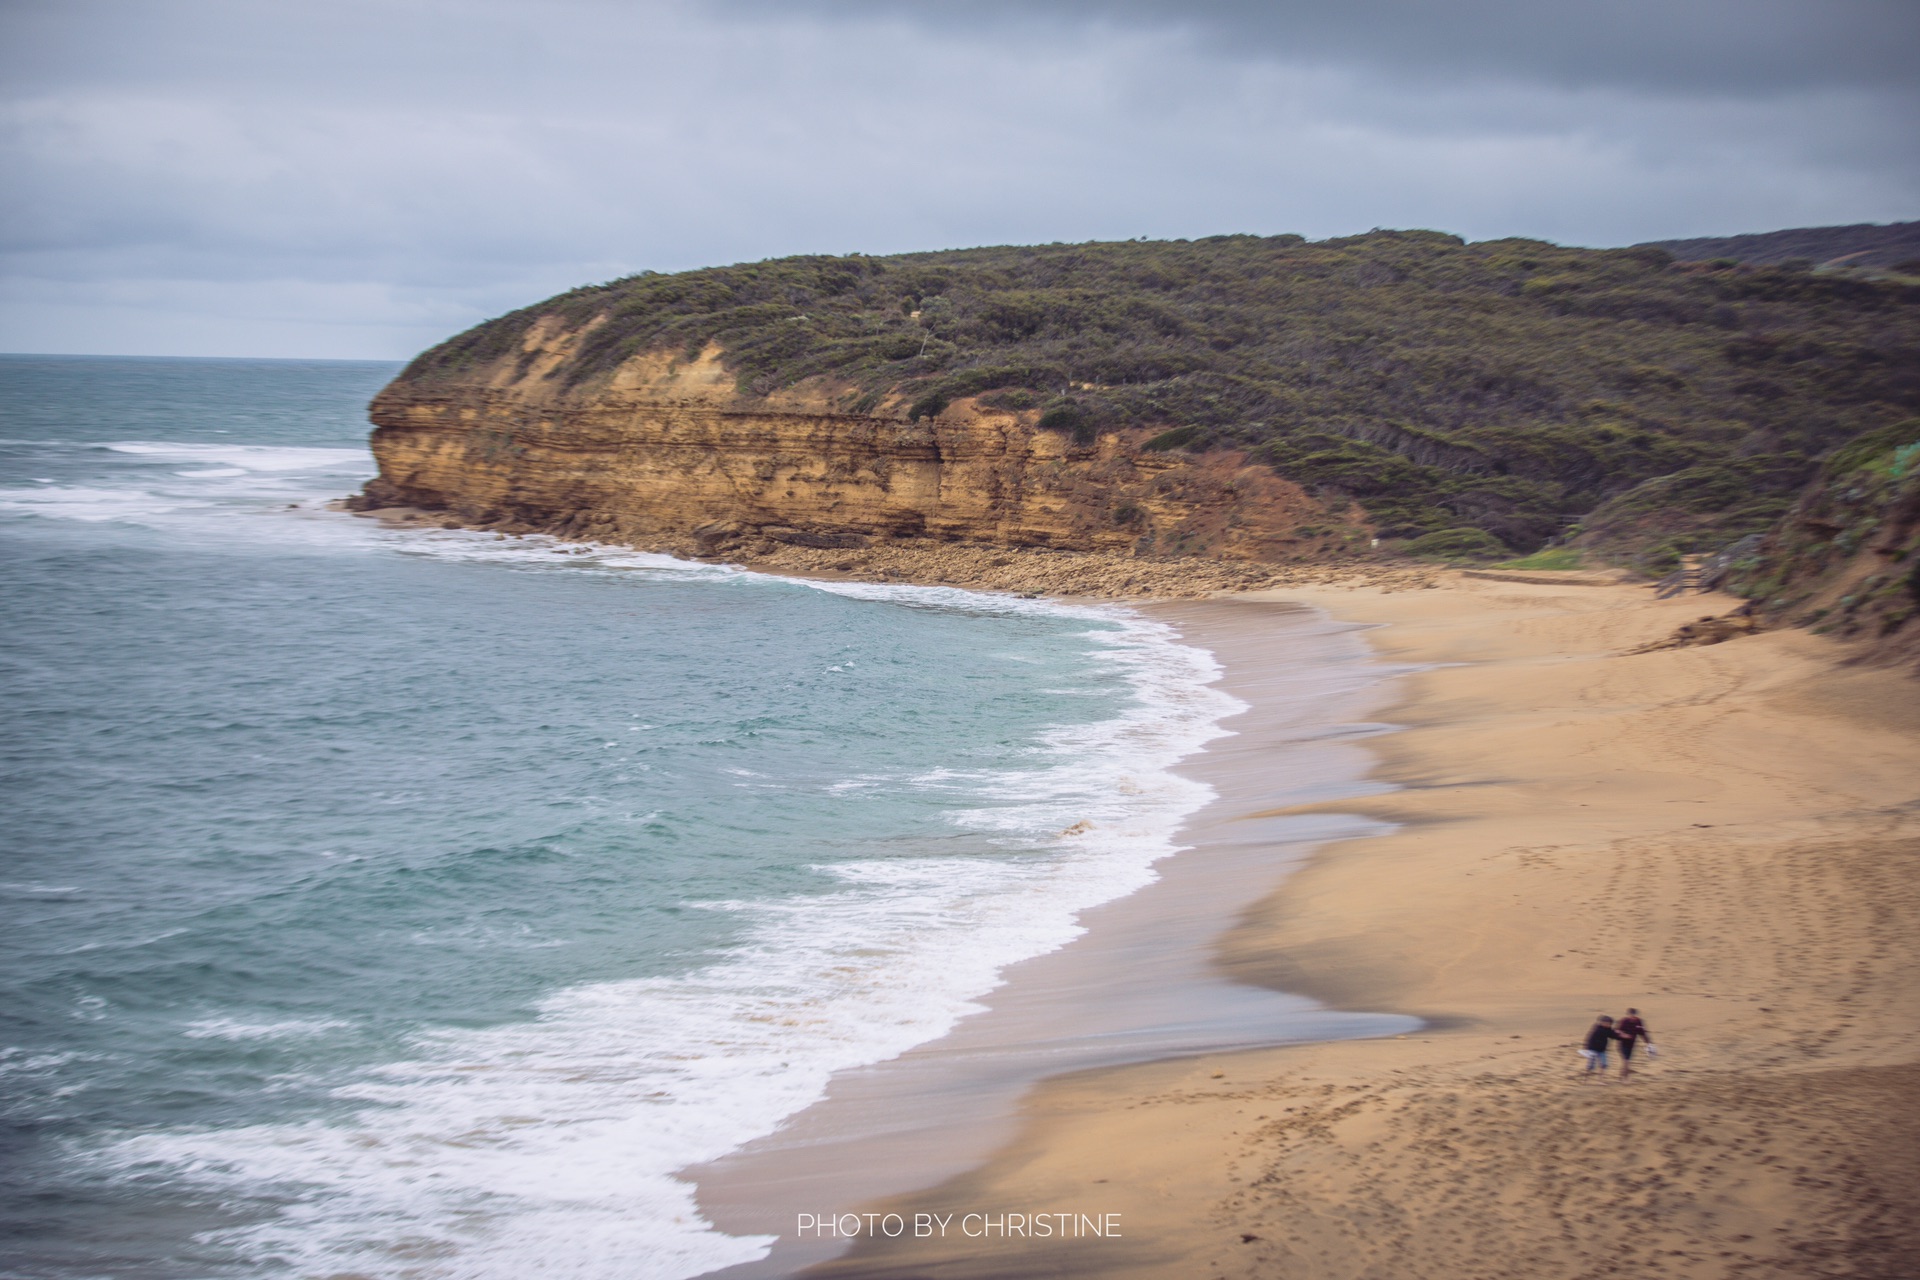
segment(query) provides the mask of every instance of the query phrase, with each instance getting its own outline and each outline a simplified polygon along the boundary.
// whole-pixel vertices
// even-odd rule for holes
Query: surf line
[[[1000,986],[948,1034],[888,1061],[837,1074],[822,1101],[789,1120],[779,1132],[680,1176],[694,1179],[701,1213],[722,1232],[775,1238],[764,1259],[711,1273],[715,1280],[750,1280],[787,1275],[876,1236],[826,1233],[819,1225],[851,1213],[957,1215],[984,1210],[941,1184],[974,1170],[1018,1134],[1020,1101],[1040,1080],[1067,1072],[1301,1042],[1403,1033],[1419,1025],[1409,1017],[1329,1011],[1310,999],[1236,981],[1216,965],[1218,940],[1325,842],[1384,832],[1388,824],[1336,813],[1276,814],[1276,810],[1380,790],[1365,779],[1374,764],[1362,740],[1386,729],[1363,718],[1384,703],[1394,669],[1377,662],[1355,628],[1308,607],[1246,599],[1148,607],[1140,613],[1175,642],[1207,654],[1212,692],[1236,699],[1215,734],[1167,766],[1183,780],[1205,786],[1201,802],[1184,812],[1146,885],[1077,914],[1081,934],[1062,947],[1005,968]],[[813,1214],[811,1230],[797,1234],[801,1211]]]

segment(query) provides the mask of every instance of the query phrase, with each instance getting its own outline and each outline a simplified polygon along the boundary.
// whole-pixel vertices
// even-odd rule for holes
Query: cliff
[[[420,355],[374,406],[382,474],[365,501],[419,505],[471,524],[554,530],[713,553],[764,547],[1045,547],[1148,563],[1275,564],[1367,547],[1495,559],[1580,535],[1595,553],[1654,572],[1768,528],[1840,442],[1920,412],[1920,282],[1781,266],[1677,263],[1661,249],[1582,250],[1517,239],[1470,244],[1435,232],[1384,232],[1313,243],[1292,236],[972,249],[885,257],[799,257],[664,275],[650,273],[570,291],[480,325]]]
[[[1107,431],[1085,439],[1035,426],[1036,413],[986,408],[966,398],[915,421],[894,403],[855,413],[844,408],[845,389],[818,378],[766,396],[743,394],[716,343],[687,360],[684,353],[640,351],[599,377],[570,383],[563,377],[592,327],[554,319],[529,327],[516,347],[453,378],[400,378],[371,405],[379,473],[358,508],[405,507],[438,513],[466,526],[595,538],[690,554],[735,555],[786,546],[851,550],[892,543],[958,543],[1262,563],[1317,558],[1362,544],[1369,535],[1350,504],[1324,502],[1232,449],[1195,454],[1142,448],[1149,431]]]

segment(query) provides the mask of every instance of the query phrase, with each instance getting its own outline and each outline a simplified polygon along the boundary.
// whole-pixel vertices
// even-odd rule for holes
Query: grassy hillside
[[[1855,268],[1907,268],[1907,274],[1920,274],[1912,268],[1920,265],[1920,222],[1865,224],[1783,230],[1764,233],[1650,242],[1650,246],[1664,249],[1683,261],[1727,259],[1753,265],[1772,265],[1798,261],[1808,265],[1833,263]]]
[[[563,380],[588,383],[638,350],[722,345],[744,393],[761,394],[821,376],[847,386],[847,409],[928,417],[964,395],[1035,414],[1040,425],[1087,441],[1104,429],[1141,429],[1158,449],[1242,448],[1308,487],[1355,496],[1389,539],[1446,533],[1489,550],[1529,551],[1599,515],[1603,531],[1588,538],[1608,554],[1654,567],[1681,550],[1710,549],[1768,524],[1837,443],[1920,411],[1920,286],[1783,267],[1680,264],[1662,249],[1582,250],[1517,239],[1470,244],[1436,232],[1383,232],[1313,243],[1292,236],[990,248],[886,257],[802,257],[668,275],[649,274],[573,291],[475,328],[420,356],[403,377],[431,382],[512,353],[529,324],[555,312],[578,324],[601,318]]]
[[[1920,612],[1920,418],[1879,428],[1835,449],[1783,520],[1733,566],[1731,588],[1753,599],[1764,615],[1865,642],[1895,658],[1920,657],[1920,630],[1909,621]]]

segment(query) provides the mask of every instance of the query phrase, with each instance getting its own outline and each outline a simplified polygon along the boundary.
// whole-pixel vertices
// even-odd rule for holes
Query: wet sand
[[[867,1240],[809,1273],[821,1277],[1201,1276],[1319,1278],[1664,1277],[1915,1276],[1920,1261],[1920,680],[1847,666],[1840,646],[1804,632],[1772,632],[1706,647],[1628,652],[1734,600],[1696,597],[1656,603],[1644,588],[1448,577],[1439,589],[1292,587],[1262,594],[1374,626],[1366,639],[1386,662],[1415,665],[1382,715],[1402,730],[1364,740],[1384,789],[1369,797],[1248,811],[1249,823],[1332,812],[1396,825],[1330,845],[1238,918],[1212,948],[1216,969],[1247,984],[1312,995],[1336,1008],[1418,1015],[1422,1028],[1386,1038],[1227,1052],[1056,1076],[1026,1095],[1019,1131],[978,1168],[862,1207],[911,1215],[968,1206],[1023,1214],[1026,1233]],[[1575,1047],[1593,1015],[1640,1007],[1661,1050],[1629,1080],[1583,1081]],[[1260,625],[1225,614],[1180,622],[1242,681],[1263,667],[1243,638]],[[1033,1234],[1034,1219],[1057,1213],[1114,1215],[1120,1234]]]
[[[818,1221],[861,1210],[874,1198],[938,1184],[980,1164],[1018,1134],[1018,1103],[1038,1081],[1061,1073],[1281,1043],[1399,1032],[1418,1025],[1406,1016],[1328,1010],[1308,998],[1234,980],[1215,963],[1218,941],[1248,910],[1326,842],[1384,828],[1377,820],[1336,812],[1289,812],[1377,791],[1364,741],[1385,728],[1366,718],[1389,697],[1389,669],[1373,658],[1356,628],[1295,604],[1190,602],[1155,610],[1167,622],[1204,629],[1229,670],[1221,685],[1249,708],[1222,723],[1229,731],[1178,770],[1210,785],[1218,797],[1185,823],[1177,840],[1191,849],[1160,862],[1155,884],[1081,915],[1086,932],[1068,947],[1009,968],[1002,986],[950,1035],[889,1062],[836,1077],[827,1100],[744,1152],[692,1171],[703,1213],[728,1233],[781,1236],[770,1259],[715,1274],[734,1280],[783,1275],[843,1251],[848,1241],[835,1230],[801,1230],[801,1213]],[[1008,1207],[955,1201],[936,1210],[955,1221],[974,1211],[1004,1213]],[[1097,1197],[1082,1207],[1088,1216],[1101,1213]]]

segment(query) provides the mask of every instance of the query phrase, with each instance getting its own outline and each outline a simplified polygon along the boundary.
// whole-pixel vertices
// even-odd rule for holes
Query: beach
[[[0,1198],[15,1268],[54,1280],[109,1274],[449,1276],[938,1275],[1586,1275],[1636,1262],[1661,1275],[1911,1274],[1913,947],[1914,684],[1804,630],[1738,634],[1718,645],[1635,652],[1737,602],[1699,595],[1661,603],[1613,573],[1456,571],[1409,559],[1253,566],[915,545],[842,560],[840,549],[788,548],[749,572],[616,545],[340,515],[332,500],[369,474],[359,407],[392,365],[17,359],[0,365],[27,426],[6,446],[11,735],[7,947],[9,1159]],[[1662,1051],[1630,1085],[1581,1083],[1573,1047],[1594,1013],[1642,1009]],[[894,1211],[851,1249],[820,1220]]]
[[[1359,815],[1390,827],[1326,845],[1219,938],[1214,963],[1240,982],[1313,996],[1334,1009],[1416,1015],[1421,1027],[1390,1037],[1217,1053],[1055,1076],[1027,1095],[1018,1131],[983,1165],[931,1188],[864,1205],[911,1221],[981,1212],[974,1228],[864,1239],[812,1276],[1009,1276],[1580,1277],[1640,1266],[1664,1276],[1908,1276],[1920,1255],[1920,963],[1920,686],[1902,672],[1847,665],[1847,649],[1804,631],[1772,631],[1719,644],[1633,652],[1737,601],[1702,595],[1657,602],[1646,588],[1572,577],[1562,583],[1448,573],[1432,587],[1292,586],[1228,598],[1204,615],[1165,606],[1190,642],[1212,648],[1243,698],[1259,684],[1259,607],[1284,600],[1360,625],[1379,660],[1402,668],[1378,714],[1398,731],[1367,737],[1377,792],[1288,810]],[[1576,1048],[1593,1017],[1634,1007],[1645,1016],[1660,1052],[1629,1080],[1584,1081]],[[1202,857],[1233,823],[1212,821],[1187,857]],[[1182,767],[1208,778],[1207,754]]]
[[[947,1034],[892,1058],[837,1075],[823,1100],[738,1152],[682,1173],[698,1184],[701,1213],[731,1236],[779,1237],[769,1257],[716,1274],[732,1280],[785,1276],[844,1250],[843,1215],[904,1186],[927,1186],[977,1167],[1016,1134],[1019,1101],[1043,1080],[1077,1071],[1273,1045],[1391,1034],[1419,1026],[1411,1017],[1328,1010],[1308,998],[1235,980],[1215,963],[1218,940],[1248,911],[1327,841],[1385,828],[1375,820],[1337,812],[1329,802],[1368,794],[1366,738],[1384,729],[1366,718],[1385,699],[1391,669],[1373,660],[1357,628],[1290,601],[1188,601],[1156,609],[1143,626],[1206,629],[1217,647],[1232,652],[1236,641],[1283,654],[1283,660],[1222,672],[1214,688],[1221,728],[1177,769],[1196,798],[1148,884],[1077,914],[1078,934],[1060,947],[1003,968],[994,989]],[[1061,834],[1067,844],[1125,838],[1125,827],[1096,817]],[[1115,778],[1122,790],[1146,785],[1150,775]],[[977,1206],[951,1207],[956,1221]]]

